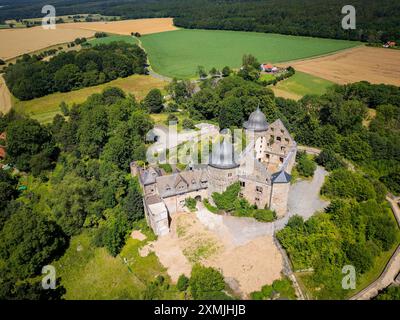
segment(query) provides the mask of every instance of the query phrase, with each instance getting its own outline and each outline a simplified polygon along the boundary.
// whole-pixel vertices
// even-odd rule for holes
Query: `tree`
[[[316,168],[316,165],[314,161],[310,159],[309,158],[305,152],[299,152],[297,157],[298,159],[296,168],[300,175],[306,177],[312,177]]]
[[[42,151],[41,159],[47,161],[52,164],[56,158],[56,154],[47,151],[54,149],[51,135],[47,128],[42,127],[38,121],[27,118],[20,118],[10,123],[7,128],[7,156],[10,162],[14,163],[17,167],[19,169],[23,171],[27,171],[31,169],[31,160],[32,156],[39,155]]]
[[[229,128],[233,126],[241,126],[243,122],[243,115],[241,102],[239,98],[233,97],[228,97],[223,100],[220,107],[219,118],[219,127],[222,129]]]
[[[198,66],[197,69],[197,74],[198,74],[200,79],[206,78],[207,76],[207,72],[206,72],[204,67],[202,66]]]
[[[230,68],[227,66],[226,66],[222,69],[222,73],[223,77],[228,77],[231,73],[232,72]]]
[[[185,129],[194,129],[195,127],[194,123],[191,119],[187,118],[185,118],[182,122],[182,127]]]
[[[57,89],[58,90],[62,92],[66,92],[70,91],[75,88],[79,88],[81,84],[82,79],[82,75],[78,67],[74,64],[69,64],[64,66],[54,74],[55,85]]]
[[[84,108],[81,112],[81,117],[77,133],[79,144],[79,149],[82,154],[94,158],[98,158],[103,148],[107,141],[108,135],[108,122],[106,108],[102,105],[98,105],[91,108]]]
[[[177,283],[177,289],[182,292],[187,290],[187,289],[189,285],[189,281],[190,281],[188,277],[187,277],[183,274],[179,276]]]
[[[143,200],[142,195],[139,189],[139,183],[136,178],[130,185],[128,193],[126,197],[122,201],[122,209],[125,213],[128,221],[133,222],[141,219],[144,217],[144,213]]]
[[[343,161],[332,149],[326,148],[328,149],[323,149],[319,155],[317,156],[316,161],[319,165],[323,166],[329,171],[345,167],[345,163]]]
[[[152,89],[147,95],[144,100],[143,103],[144,107],[151,113],[160,113],[163,108],[163,97],[160,90],[158,89]]]
[[[221,273],[215,269],[211,267],[204,267],[198,264],[195,264],[192,269],[190,281],[190,290],[192,295],[195,300],[205,300],[222,299],[228,297],[222,291],[225,287],[224,279]]]
[[[0,233],[0,257],[5,260],[12,274],[21,279],[32,275],[40,271],[42,267],[60,255],[65,248],[66,244],[66,237],[58,226],[53,221],[49,221],[40,214],[25,206],[23,206],[8,219]]]
[[[129,227],[130,225],[126,219],[122,214],[116,213],[116,217],[108,221],[108,225],[103,238],[104,244],[107,249],[112,256],[117,256],[125,243],[126,236],[130,228]]]

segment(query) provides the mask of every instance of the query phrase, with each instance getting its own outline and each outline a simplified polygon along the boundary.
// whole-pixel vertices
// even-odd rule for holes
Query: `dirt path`
[[[0,113],[5,114],[9,112],[12,106],[11,99],[11,94],[8,88],[5,83],[4,79],[2,75],[0,75]]]

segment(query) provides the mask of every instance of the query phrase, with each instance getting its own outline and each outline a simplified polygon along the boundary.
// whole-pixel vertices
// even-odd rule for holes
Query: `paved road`
[[[366,288],[351,298],[349,300],[368,300],[376,296],[380,290],[382,290],[390,285],[394,282],[396,277],[400,271],[400,244],[386,266],[384,270],[378,279],[372,283]],[[400,228],[400,210],[396,201],[389,197],[385,198],[388,200],[391,206],[393,213],[396,219]]]

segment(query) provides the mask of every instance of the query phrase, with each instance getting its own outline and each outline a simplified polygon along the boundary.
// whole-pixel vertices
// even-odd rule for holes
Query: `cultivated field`
[[[222,31],[206,30],[180,30],[143,36],[141,41],[148,54],[152,67],[155,72],[171,77],[186,78],[195,76],[197,66],[202,65],[208,70],[213,67],[222,68],[227,65],[234,68],[240,67],[243,54],[253,54],[262,62],[270,62],[274,63],[306,58],[321,55],[356,46],[358,42],[281,35],[250,32]]]
[[[142,19],[107,22],[85,22],[58,24],[56,30],[44,30],[41,26],[29,28],[11,29],[4,29],[0,30],[0,58],[4,60],[8,60],[27,53],[31,53],[55,45],[73,41],[77,38],[84,37],[88,38],[93,37],[95,32],[99,31],[123,35],[129,35],[133,32],[138,32],[144,34],[157,33],[167,31],[176,30],[170,17],[157,19]]]
[[[297,70],[302,71],[331,81],[336,83],[343,84],[365,80],[377,84],[382,83],[400,86],[400,50],[394,50],[381,48],[367,47],[358,47],[331,55],[314,59],[295,62],[290,64]]]
[[[60,27],[58,28],[87,30],[98,31],[117,34],[125,35],[129,35],[133,32],[138,32],[143,35],[147,34],[156,33],[175,30],[177,29],[173,24],[173,18],[153,18],[151,19],[144,19],[126,20],[111,22],[91,22],[73,23],[61,24],[56,27]]]
[[[301,99],[305,95],[312,95],[310,94],[321,95],[323,94],[328,90],[326,89],[334,84],[334,83],[330,81],[307,74],[302,72],[296,71],[295,75],[287,79],[280,82],[275,86],[270,87],[274,92],[276,96],[291,99],[297,100]]]
[[[82,37],[91,37],[94,35],[94,31],[79,29],[58,28],[54,30],[46,30],[41,27],[32,27],[34,28],[14,29],[8,29],[0,30],[0,58],[6,60],[28,53],[34,52],[54,45],[73,41],[77,38]]]
[[[90,94],[99,93],[105,88],[114,86],[119,87],[127,93],[133,94],[137,100],[142,100],[148,92],[153,88],[164,89],[166,82],[149,76],[139,75],[133,75],[126,78],[120,78],[105,84],[97,85],[99,86],[89,87],[74,91],[65,93],[55,93],[39,98],[27,101],[21,101],[13,97],[13,107],[18,111],[22,112],[43,123],[51,122],[56,114],[60,112],[59,106],[62,101],[66,102],[70,106],[75,103],[78,104],[84,102]]]

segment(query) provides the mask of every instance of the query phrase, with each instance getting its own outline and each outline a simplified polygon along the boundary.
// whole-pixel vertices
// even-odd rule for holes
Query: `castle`
[[[174,213],[183,211],[186,199],[190,197],[200,201],[206,198],[211,199],[211,195],[215,192],[222,193],[231,185],[236,182],[240,183],[241,188],[239,196],[244,198],[250,203],[260,208],[268,208],[275,211],[279,219],[287,214],[287,204],[291,177],[290,173],[294,165],[297,151],[297,145],[280,119],[269,125],[261,109],[256,109],[243,125],[245,130],[248,143],[245,149],[235,158],[234,153],[234,147],[229,139],[225,139],[222,143],[217,145],[211,156],[208,165],[198,166],[190,166],[187,170],[166,175],[157,167],[144,168],[137,166],[134,161],[131,165],[131,172],[133,176],[138,176],[143,192],[146,220],[155,233],[160,236],[169,233],[170,219]]]

